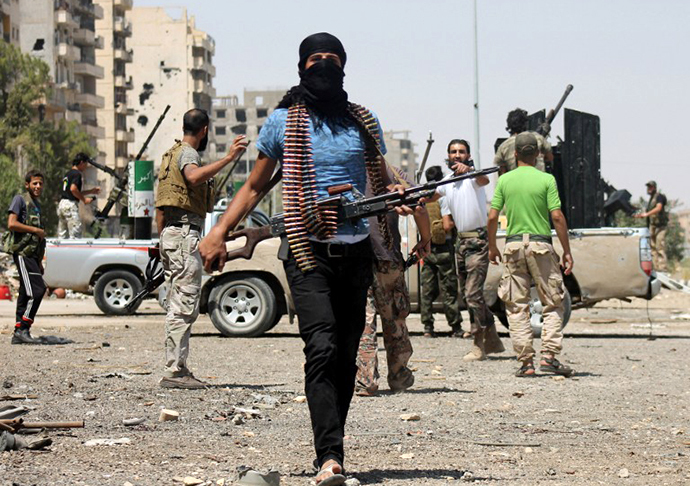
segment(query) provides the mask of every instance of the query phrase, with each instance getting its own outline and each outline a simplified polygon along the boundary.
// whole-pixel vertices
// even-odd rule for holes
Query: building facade
[[[249,141],[248,149],[237,164],[229,177],[225,177],[232,166],[227,169],[217,177],[218,181],[227,180],[223,187],[216,188],[222,193],[231,195],[239,189],[246,179],[258,156],[258,151],[255,144],[262,126],[286,93],[286,89],[274,90],[244,90],[242,105],[237,96],[222,96],[214,99],[211,114],[212,123],[211,128],[214,140],[209,155],[213,160],[217,160],[226,155],[237,135],[245,135]],[[260,205],[262,209],[270,214],[282,210],[282,203],[280,199],[280,184]]]
[[[172,107],[149,144],[143,158],[154,161],[157,169],[164,152],[178,139],[182,138],[182,116],[190,108],[201,108],[211,113],[212,100],[215,95],[213,84],[215,69],[213,62],[215,43],[212,37],[196,28],[193,16],[189,16],[185,8],[159,8],[135,7],[126,12],[126,19],[131,23],[132,35],[128,43],[137,61],[127,68],[133,89],[127,100],[131,109],[128,115],[128,126],[133,128],[136,151],[138,151],[168,104]],[[208,152],[203,158],[209,161]]]
[[[384,139],[387,150],[385,157],[387,162],[391,165],[400,169],[408,175],[411,181],[415,181],[415,173],[417,166],[417,155],[414,150],[414,145],[410,139],[410,131],[401,130],[403,131],[388,131],[384,132]]]
[[[51,99],[46,101],[46,118],[55,121],[63,120],[77,121],[90,136],[93,145],[97,146],[98,140],[104,136],[104,129],[98,125],[97,110],[104,107],[104,99],[96,94],[96,82],[104,76],[104,69],[96,63],[96,51],[102,47],[102,40],[95,35],[95,20],[103,17],[103,10],[91,0],[20,0],[20,20],[19,44],[22,50],[44,61],[49,67],[53,83],[53,93]]]
[[[128,126],[128,97],[133,87],[131,77],[128,72],[133,58],[133,50],[127,45],[132,33],[131,23],[125,18],[127,13],[133,6],[132,0],[94,0],[103,10],[103,17],[95,22],[96,36],[102,40],[103,47],[96,54],[96,63],[104,68],[104,78],[97,80],[97,92],[104,100],[104,107],[98,110],[98,124],[104,129],[104,136],[98,140],[98,148],[103,157],[103,164],[121,173],[125,171],[133,149],[134,131]],[[99,176],[102,181],[98,207],[103,207],[108,196],[118,181],[102,172]],[[116,216],[116,212],[112,211],[110,216]]]
[[[18,47],[20,46],[20,11],[19,0],[0,0],[0,34],[3,40]]]

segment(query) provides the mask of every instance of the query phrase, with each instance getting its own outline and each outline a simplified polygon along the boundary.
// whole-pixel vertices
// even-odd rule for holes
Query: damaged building
[[[132,35],[128,41],[136,56],[136,63],[128,68],[128,81],[130,75],[133,89],[129,98],[128,126],[133,128],[136,143],[141,146],[167,105],[171,105],[171,110],[151,141],[143,157],[148,160],[154,160],[157,167],[163,154],[172,144],[174,140],[182,138],[182,119],[184,112],[192,108],[204,109],[211,113],[212,100],[215,95],[213,84],[215,69],[213,62],[215,43],[211,36],[195,27],[194,16],[189,16],[185,8],[161,8],[135,7],[125,13],[127,21],[131,23]],[[208,153],[203,155],[206,162],[210,159]],[[136,145],[134,153],[140,149]]]
[[[103,97],[97,94],[97,81],[104,78],[104,69],[96,63],[96,52],[103,47],[103,40],[95,34],[95,21],[103,18],[103,9],[91,0],[20,0],[19,5],[20,12],[19,35],[19,44],[22,50],[44,61],[49,67],[53,84],[50,99],[45,100],[45,116],[47,120],[57,121],[62,120],[78,122],[89,136],[94,147],[98,147],[98,143],[105,135],[105,130],[98,122],[97,111],[105,106]],[[102,182],[106,178],[91,168],[85,173],[86,185],[94,185]],[[69,161],[61,161],[67,166]],[[103,153],[99,158],[103,162]]]
[[[105,154],[105,165],[119,172],[124,172],[133,153],[134,131],[128,123],[128,114],[132,111],[128,107],[128,99],[133,87],[130,71],[134,52],[128,44],[132,33],[132,26],[130,21],[126,19],[126,12],[132,9],[133,0],[94,0],[103,10],[103,16],[95,22],[97,36],[103,40],[103,48],[98,50],[96,55],[97,65],[104,67],[105,76],[97,81],[97,93],[103,97],[105,106],[98,110],[98,123],[104,130],[104,136],[98,140],[99,151]],[[112,177],[100,174],[105,179],[101,185],[102,190],[99,196],[99,207],[102,207],[116,182]],[[110,216],[116,216],[113,211]]]

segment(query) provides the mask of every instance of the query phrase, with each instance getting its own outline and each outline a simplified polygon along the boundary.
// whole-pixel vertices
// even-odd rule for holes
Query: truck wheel
[[[534,338],[538,338],[541,337],[543,319],[542,312],[543,308],[537,294],[536,288],[532,286],[531,293],[530,309],[531,317],[531,324]],[[566,288],[563,301],[564,309],[563,320],[561,328],[562,330],[567,324],[571,314],[571,305],[572,303],[571,296]]]
[[[107,315],[122,315],[133,314],[139,306],[141,302],[129,312],[124,306],[141,290],[142,285],[139,279],[131,272],[124,270],[112,270],[104,273],[97,281],[94,288],[94,295],[95,301],[100,310]]]
[[[276,298],[270,286],[264,281],[259,278],[241,274],[237,274],[216,284],[210,292],[208,304],[209,314],[214,325],[224,336],[238,336],[249,337],[258,336],[269,330],[274,324],[277,311]]]

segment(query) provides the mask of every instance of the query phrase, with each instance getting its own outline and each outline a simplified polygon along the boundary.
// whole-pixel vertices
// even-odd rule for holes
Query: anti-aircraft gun
[[[95,218],[92,224],[94,235],[96,239],[100,237],[103,229],[103,225],[113,207],[125,197],[127,197],[127,191],[129,183],[129,179],[127,170],[121,175],[111,168],[98,163],[89,159],[89,163],[98,169],[103,171],[115,178],[117,182],[109,194],[108,199],[102,210],[95,212]],[[149,144],[171,107],[167,105],[164,111],[149,134],[134,160],[140,160],[147,148]]]

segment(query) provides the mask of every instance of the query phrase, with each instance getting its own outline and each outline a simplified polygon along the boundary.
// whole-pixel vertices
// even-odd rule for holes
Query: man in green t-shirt
[[[488,219],[489,259],[493,265],[502,260],[496,244],[496,235],[499,214],[505,205],[508,222],[506,242],[503,254],[504,268],[498,294],[505,304],[514,349],[521,364],[516,376],[534,376],[535,370],[533,362],[534,351],[529,309],[531,285],[536,287],[543,309],[542,345],[540,370],[570,377],[573,371],[555,358],[562,351],[562,338],[563,300],[565,292],[558,256],[553,248],[549,220],[550,215],[563,250],[562,260],[565,274],[569,276],[573,267],[573,259],[570,251],[567,225],[563,214],[554,176],[535,169],[537,157],[539,153],[537,139],[532,133],[524,132],[517,135],[515,145],[517,168],[501,176],[495,190]]]

